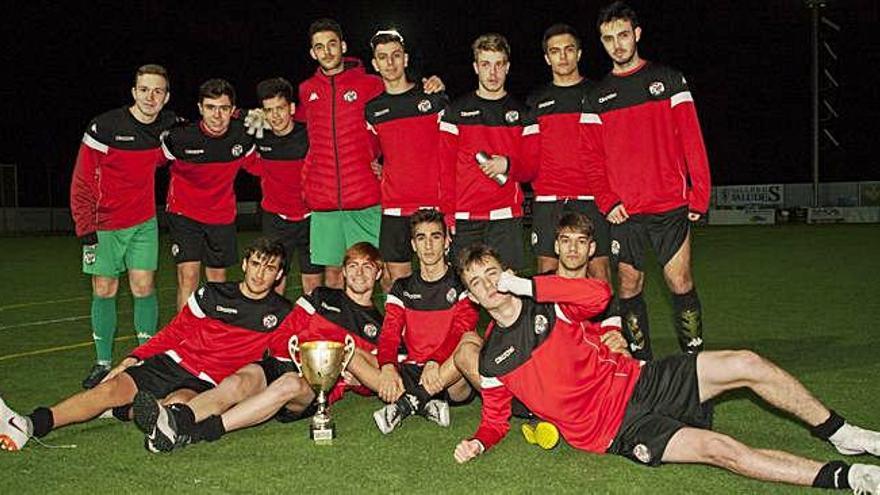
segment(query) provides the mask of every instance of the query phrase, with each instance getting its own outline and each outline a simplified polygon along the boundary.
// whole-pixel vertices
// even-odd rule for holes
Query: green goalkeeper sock
[[[93,334],[93,338],[95,343],[97,360],[98,364],[110,365],[112,361],[112,354],[113,342],[116,330],[117,322],[117,318],[116,297],[103,298],[93,294],[91,309],[91,315]]]
[[[142,344],[156,333],[158,321],[158,301],[155,291],[151,294],[144,297],[134,297],[133,302],[134,322],[134,326],[139,343]]]

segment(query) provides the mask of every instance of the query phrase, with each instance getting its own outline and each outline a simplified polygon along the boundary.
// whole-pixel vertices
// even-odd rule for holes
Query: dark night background
[[[255,107],[254,86],[261,79],[282,74],[296,84],[313,73],[316,65],[307,55],[306,29],[311,21],[322,16],[334,17],[343,25],[350,53],[366,61],[369,55],[368,39],[377,28],[396,25],[406,39],[414,71],[442,76],[452,97],[475,88],[469,45],[478,34],[495,30],[508,36],[513,50],[508,89],[523,100],[529,89],[551,78],[541,56],[540,40],[543,30],[554,22],[568,22],[580,31],[585,42],[581,71],[594,80],[610,69],[610,62],[599,44],[594,25],[597,8],[606,2],[582,1],[486,2],[413,2],[376,0],[344,2],[278,1],[250,2],[152,2],[100,1],[62,4],[15,1],[2,7],[2,103],[0,163],[18,163],[20,206],[66,205],[71,172],[81,134],[91,116],[130,102],[131,77],[137,66],[149,62],[162,63],[171,71],[172,97],[168,107],[189,118],[196,118],[195,96],[199,83],[210,77],[225,77],[238,87],[240,106]],[[802,0],[682,1],[633,1],[644,29],[640,50],[643,57],[672,65],[685,73],[695,97],[708,150],[715,184],[752,184],[772,182],[807,182],[811,180],[810,13]],[[839,33],[822,28],[838,58],[827,66],[841,87],[825,94],[840,116],[827,125],[842,146],[837,150],[824,139],[821,181],[880,180],[873,151],[877,136],[873,120],[880,98],[876,68],[880,59],[880,42],[876,41],[880,4],[875,0],[830,0],[823,14],[843,29]],[[259,196],[249,178],[239,182],[240,199],[252,200]]]

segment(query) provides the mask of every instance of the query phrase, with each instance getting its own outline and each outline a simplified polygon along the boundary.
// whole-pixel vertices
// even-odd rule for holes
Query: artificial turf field
[[[408,420],[394,433],[382,437],[370,416],[380,405],[378,400],[350,396],[333,407],[339,435],[333,447],[316,447],[307,439],[307,421],[284,425],[272,422],[167,455],[153,455],[143,449],[143,436],[133,425],[103,419],[53,432],[43,440],[52,445],[76,444],[75,448],[49,449],[31,442],[17,454],[0,452],[0,493],[212,492],[217,493],[467,492],[722,493],[793,493],[806,490],[749,480],[706,466],[665,466],[655,469],[642,467],[620,457],[591,455],[563,445],[548,453],[523,442],[515,419],[510,435],[494,449],[464,466],[457,465],[450,454],[459,440],[472,434],[479,420],[479,402],[452,411],[452,424],[448,430],[418,418]],[[876,329],[880,308],[880,229],[875,225],[789,225],[770,227],[704,227],[694,230],[694,271],[705,314],[707,349],[750,348],[792,372],[826,403],[854,423],[874,429],[880,428],[880,357],[880,332]],[[72,237],[0,238],[0,393],[10,406],[25,414],[35,406],[51,404],[79,389],[79,382],[91,366],[94,353],[90,340],[88,281],[79,271],[79,243]],[[716,403],[715,428],[756,447],[781,449],[820,460],[843,459],[830,446],[811,437],[805,427],[758,404],[751,393],[739,391]],[[657,356],[678,352],[671,326],[670,305],[658,270],[649,273],[646,290]],[[174,307],[174,268],[163,236],[159,276],[160,322],[168,322]],[[136,343],[131,328],[130,297],[119,297],[120,323],[115,352],[119,359]],[[245,232],[240,237],[242,246],[256,234]],[[861,457],[859,461],[880,464],[880,459]]]

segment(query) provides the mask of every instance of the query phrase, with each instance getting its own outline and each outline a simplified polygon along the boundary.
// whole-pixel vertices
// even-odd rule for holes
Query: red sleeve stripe
[[[672,96],[670,100],[671,102],[671,107],[674,107],[681,103],[689,102],[693,103],[694,100],[690,91],[682,91]]]
[[[582,113],[579,122],[582,124],[597,124],[601,125],[602,121],[598,114],[592,113]]]
[[[93,138],[92,136],[87,133],[85,133],[82,140],[83,144],[97,151],[102,153],[107,154],[109,147]]]
[[[406,308],[402,300],[391,294],[386,295],[386,305],[391,304],[396,305],[402,308]]]

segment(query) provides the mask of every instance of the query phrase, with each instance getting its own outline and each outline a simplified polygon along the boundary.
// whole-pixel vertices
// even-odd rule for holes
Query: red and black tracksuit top
[[[356,210],[380,204],[379,182],[370,167],[371,161],[378,156],[378,144],[374,136],[367,130],[364,120],[364,112],[367,102],[383,92],[385,87],[378,76],[368,75],[359,61],[348,57],[344,61],[345,71],[332,76],[325,75],[319,67],[314,76],[301,83],[298,90],[300,104],[295,117],[305,121],[308,127],[310,146],[305,161],[303,180],[304,197],[307,205],[312,211]]]
[[[401,337],[407,350],[406,362],[422,365],[430,361],[441,364],[451,356],[464,333],[475,329],[479,313],[467,296],[464,285],[450,267],[443,277],[435,281],[425,281],[418,272],[395,281],[386,299],[384,322],[378,345],[378,360],[380,367],[386,364],[397,364]]]
[[[588,183],[577,144],[580,138],[580,118],[582,110],[582,101],[591,83],[584,79],[580,83],[570,86],[557,86],[551,82],[533,92],[528,98],[526,103],[530,113],[531,120],[537,122],[535,145],[529,150],[537,155],[534,159],[538,164],[537,175],[531,183],[537,201],[552,201],[570,199],[591,200],[593,196]]]
[[[236,201],[233,183],[240,168],[251,170],[253,166],[255,147],[241,120],[233,119],[226,133],[218,137],[209,136],[201,128],[201,123],[195,123],[172,129],[163,139],[163,149],[167,158],[172,161],[166,208],[167,213],[181,215],[204,224],[224,225],[234,223],[236,215]]]
[[[507,328],[493,323],[488,327],[479,363],[483,405],[481,423],[474,437],[488,449],[502,439],[509,429],[511,400],[514,396],[539,417],[556,425],[567,442],[574,447],[597,453],[604,453],[610,445],[620,426],[628,402],[640,373],[642,362],[608,350],[600,341],[601,334],[616,327],[604,327],[587,320],[603,311],[611,298],[611,291],[607,283],[594,279],[570,279],[557,276],[540,276],[533,279],[533,298],[522,298],[522,308],[518,319]]]
[[[155,190],[155,169],[167,161],[161,150],[160,135],[174,125],[178,119],[172,112],[163,110],[151,124],[144,124],[135,119],[127,107],[112,110],[95,117],[88,125],[79,148],[70,189],[70,204],[77,237],[88,237],[96,243],[95,233],[99,230],[117,230],[131,227],[144,222],[155,216],[156,211]]]
[[[256,139],[257,155],[252,172],[260,177],[262,196],[261,208],[265,211],[278,216],[287,221],[299,221],[309,217],[309,212],[302,198],[302,172],[304,160],[308,150],[308,134],[304,125],[295,123],[292,131],[286,135],[279,136],[271,132],[265,133],[262,139]]]
[[[656,214],[687,206],[689,211],[705,214],[709,206],[711,182],[708,160],[693,99],[684,76],[678,71],[656,63],[647,62],[625,74],[609,74],[592,88],[585,97],[581,123],[581,148],[585,169],[600,210],[606,213],[622,202],[629,214]]]
[[[450,173],[451,167],[442,168],[445,163],[440,160],[440,140],[439,119],[448,104],[448,98],[444,93],[426,94],[420,84],[401,94],[382,93],[366,105],[366,120],[369,128],[379,139],[383,164],[381,183],[381,203],[384,215],[409,216],[420,208],[440,208],[440,183],[442,175]]]
[[[164,352],[180,366],[198,378],[216,384],[245,365],[260,359],[269,345],[271,339],[292,311],[292,304],[286,299],[272,291],[264,298],[257,300],[251,299],[242,294],[238,282],[213,283],[209,282],[192,294],[184,307],[170,323],[148,341],[133,350],[130,355],[142,360]]]
[[[448,109],[441,118],[440,129],[443,133],[441,148],[444,166],[452,168],[450,173],[441,175],[441,210],[445,212],[455,212],[455,220],[496,220],[522,217],[522,208],[523,194],[519,182],[529,182],[535,175],[535,165],[525,152],[526,140],[534,136],[537,126],[527,120],[525,106],[508,94],[499,100],[488,100],[470,93],[451,103]],[[475,153],[483,151],[490,155],[504,155],[509,159],[508,181],[503,187],[484,174],[475,160]]]

